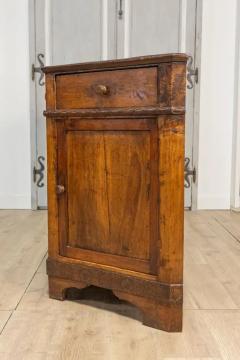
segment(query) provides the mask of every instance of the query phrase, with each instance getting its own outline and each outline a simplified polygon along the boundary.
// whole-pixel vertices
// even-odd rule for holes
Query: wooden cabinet
[[[144,324],[168,331],[180,331],[182,324],[182,274],[183,252],[183,196],[184,146],[185,78],[187,56],[183,54],[173,54],[91,63],[46,67],[46,103],[48,155],[48,203],[49,225],[49,257],[47,263],[50,298],[64,299],[67,288],[73,287],[82,288],[93,285],[110,289],[120,298],[131,302],[142,310]]]

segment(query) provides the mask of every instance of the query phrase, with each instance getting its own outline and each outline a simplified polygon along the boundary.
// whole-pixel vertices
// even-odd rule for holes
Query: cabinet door
[[[95,119],[69,119],[58,123],[58,184],[66,189],[59,195],[60,245],[60,253],[65,256],[92,262],[126,268],[147,273],[154,273],[156,269],[157,209],[158,196],[157,173],[157,135],[155,119],[117,119],[111,120]]]

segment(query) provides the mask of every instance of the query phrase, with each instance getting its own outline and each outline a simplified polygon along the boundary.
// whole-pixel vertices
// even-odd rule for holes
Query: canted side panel
[[[68,236],[67,245],[71,247],[146,260],[149,260],[150,234],[150,131],[139,131],[129,130],[127,131],[68,131],[66,136],[68,187],[67,193],[68,201]]]
[[[184,110],[185,110],[185,105],[186,85],[186,64],[184,63],[173,63],[172,66],[171,86],[172,88],[172,107],[175,108],[180,108]]]
[[[48,202],[48,252],[49,256],[53,257],[57,256],[59,250],[58,243],[59,245],[58,237],[59,231],[58,227],[59,223],[58,214],[58,201],[56,193],[57,179],[57,128],[55,119],[47,118],[47,157],[48,165],[47,163],[48,174],[47,178]]]
[[[186,63],[168,63],[159,65],[158,72],[158,100],[161,106],[174,109],[178,109],[178,111],[185,111],[185,103],[186,81]]]
[[[184,116],[160,116],[158,121],[159,127],[159,165],[160,187],[159,231],[160,239],[160,252],[159,275],[159,280],[164,283],[177,284],[181,284],[183,280],[183,237],[184,215]]]

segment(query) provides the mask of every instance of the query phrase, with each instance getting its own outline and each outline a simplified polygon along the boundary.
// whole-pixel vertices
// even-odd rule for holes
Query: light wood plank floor
[[[183,333],[171,334],[146,327],[141,324],[138,310],[127,304],[122,304],[110,298],[107,293],[95,290],[95,293],[86,293],[81,301],[69,300],[62,302],[48,298],[45,268],[47,245],[46,212],[18,211],[1,211],[0,212],[0,278],[1,282],[0,303],[0,360],[78,360],[200,360],[240,360],[240,214],[224,211],[185,212],[185,283],[184,322]]]

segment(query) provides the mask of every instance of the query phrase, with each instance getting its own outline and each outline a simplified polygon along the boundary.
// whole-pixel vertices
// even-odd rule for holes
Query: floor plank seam
[[[9,317],[6,322],[2,328],[0,332],[0,337],[1,335],[2,334],[4,330],[11,318],[15,310],[12,310],[12,311]]]
[[[31,284],[36,274],[42,263],[44,259],[47,254],[47,249],[44,255],[40,261],[34,273],[25,289],[22,295],[14,309],[10,310],[11,312],[11,314],[0,332],[0,336],[2,334],[8,323],[12,317],[14,313],[17,309],[22,299],[26,293],[27,290]]]
[[[237,238],[239,237],[237,237],[232,233],[229,230],[218,218],[214,217],[214,220],[229,234],[233,239],[237,241],[238,244],[240,244],[240,239]],[[234,300],[234,299],[231,295],[230,293],[229,295],[230,297],[236,306],[238,308],[234,310],[240,310],[240,308],[236,303]],[[222,286],[226,289],[227,292],[228,290],[223,282],[221,282]]]
[[[44,259],[47,254],[47,249],[45,253],[44,254],[44,255],[38,265],[34,273],[31,278],[22,295],[14,309],[13,312],[16,311],[19,305],[27,291],[33,280]]]
[[[219,226],[223,226],[221,227],[225,229],[224,230],[228,232],[230,236],[231,235],[240,245],[240,239],[235,235],[225,226],[224,225],[220,220],[215,217],[216,218],[214,218],[217,223],[221,225]]]

